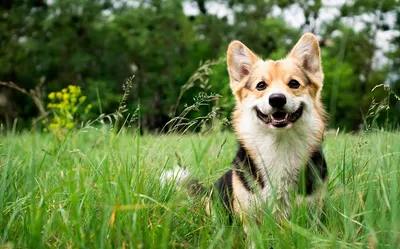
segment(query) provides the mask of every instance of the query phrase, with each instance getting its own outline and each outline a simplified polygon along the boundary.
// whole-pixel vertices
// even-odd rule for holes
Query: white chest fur
[[[298,179],[299,172],[302,166],[306,164],[309,156],[309,146],[305,137],[297,137],[287,131],[287,134],[282,134],[260,137],[251,141],[253,142],[248,141],[248,146],[255,154],[255,162],[263,178],[265,184],[264,188],[260,190],[259,196],[261,196],[263,202],[274,203],[273,208],[275,209],[279,209],[283,208],[285,215],[289,210],[290,202],[289,197],[292,190],[296,188]]]
[[[244,113],[243,119],[238,123],[237,132],[242,141],[245,146],[251,153],[265,184],[264,188],[260,189],[259,193],[249,194],[246,199],[250,202],[254,202],[258,206],[259,201],[266,202],[272,205],[273,210],[280,209],[286,217],[290,209],[290,192],[296,187],[300,170],[307,162],[312,151],[320,142],[317,133],[320,131],[322,123],[311,110],[310,112],[305,111],[302,118],[295,123],[290,129],[284,130],[274,130],[266,129],[260,121],[252,114],[247,115]]]

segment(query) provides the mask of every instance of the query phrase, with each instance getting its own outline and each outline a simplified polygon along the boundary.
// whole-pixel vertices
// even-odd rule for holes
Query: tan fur
[[[227,61],[230,78],[230,85],[233,93],[237,101],[235,109],[233,113],[233,126],[239,140],[243,142],[244,146],[254,161],[259,161],[259,152],[255,151],[248,134],[241,130],[243,125],[243,114],[246,110],[247,106],[243,104],[246,99],[250,99],[256,101],[270,94],[270,88],[283,93],[291,98],[301,97],[310,98],[312,102],[313,116],[316,120],[314,129],[310,135],[311,139],[308,144],[308,156],[321,145],[325,126],[325,113],[320,99],[322,94],[320,94],[323,84],[323,75],[320,57],[320,50],[316,38],[311,34],[305,34],[298,42],[286,58],[277,61],[269,60],[263,60],[239,41],[234,41],[229,45],[227,53]],[[233,206],[234,210],[240,217],[249,212],[250,203],[252,199],[236,174],[234,172],[233,177]],[[258,91],[255,86],[263,80],[269,86],[263,91]],[[293,89],[288,86],[288,82],[293,79],[297,80],[300,84],[299,88]]]
[[[295,46],[286,58],[277,61],[269,60],[264,61],[239,41],[232,41],[228,48],[227,57],[228,71],[231,73],[233,67],[233,51],[239,47],[251,55],[253,63],[252,69],[246,66],[246,74],[241,78],[234,78],[230,77],[232,91],[238,101],[233,114],[234,126],[236,128],[236,121],[240,119],[240,113],[237,111],[240,107],[240,101],[250,95],[254,95],[257,99],[268,93],[268,91],[262,92],[255,90],[255,85],[261,81],[265,81],[270,86],[272,85],[280,87],[290,94],[295,96],[301,94],[307,93],[315,99],[314,106],[318,113],[320,119],[325,123],[326,119],[326,114],[322,106],[320,93],[323,83],[322,63],[318,62],[320,70],[316,73],[312,71],[308,70],[301,71],[302,65],[302,61],[295,57],[300,50],[299,46]],[[316,38],[311,34],[304,34],[298,43],[302,41],[307,40],[312,43],[315,48],[318,52],[318,59],[320,62],[320,50]],[[296,79],[301,85],[300,89],[290,89],[286,84],[291,79]],[[306,86],[306,80],[303,73],[304,71],[311,82],[311,86]],[[321,129],[319,136],[322,138],[325,129]],[[249,83],[250,89],[245,88],[246,83]]]
[[[289,197],[297,187],[301,170],[306,166],[310,159],[314,162],[323,161],[319,168],[322,179],[326,177],[326,166],[321,149],[325,126],[325,113],[320,99],[323,82],[323,75],[320,57],[320,52],[317,39],[311,34],[304,34],[286,57],[280,60],[263,60],[239,41],[234,41],[229,45],[227,53],[227,61],[230,80],[230,86],[236,99],[236,105],[233,114],[233,127],[240,143],[240,147],[233,163],[233,169],[222,176],[211,189],[210,195],[202,197],[206,205],[206,213],[213,215],[212,209],[214,192],[221,196],[226,208],[238,215],[244,226],[245,232],[252,223],[254,217],[257,223],[264,213],[267,204],[278,223],[288,217],[293,203]],[[179,182],[187,181],[189,174],[186,170],[178,169],[165,174],[166,179],[173,176],[178,178]],[[271,99],[272,94],[283,95],[285,101],[284,105],[273,106]],[[288,85],[291,80],[295,80],[300,84],[298,88]],[[268,85],[265,89],[255,87],[262,81]],[[322,202],[323,198],[317,193],[316,203]],[[297,198],[300,201],[311,198]],[[204,188],[200,183],[200,189]]]

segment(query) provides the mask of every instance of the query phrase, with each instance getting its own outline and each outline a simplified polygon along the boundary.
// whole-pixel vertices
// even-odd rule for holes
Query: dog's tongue
[[[277,111],[279,112],[276,112],[272,114],[273,118],[273,119],[278,120],[284,120],[286,117],[286,113],[284,112]]]

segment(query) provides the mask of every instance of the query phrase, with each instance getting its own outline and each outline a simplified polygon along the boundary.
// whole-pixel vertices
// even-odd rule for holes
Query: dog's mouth
[[[292,113],[288,113],[281,110],[276,111],[269,115],[267,115],[263,113],[256,107],[255,108],[257,115],[258,118],[264,123],[269,125],[269,124],[273,126],[278,128],[282,128],[294,123],[300,118],[303,112],[303,104],[301,104],[299,108],[296,111]]]

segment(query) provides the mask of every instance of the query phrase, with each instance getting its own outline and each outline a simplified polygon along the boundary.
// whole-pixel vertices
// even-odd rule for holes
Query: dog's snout
[[[286,103],[286,99],[285,95],[284,95],[280,93],[275,93],[277,94],[272,94],[269,98],[269,103],[272,107],[277,108],[282,108]]]

